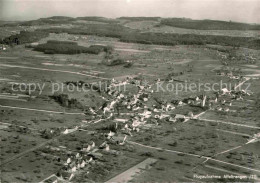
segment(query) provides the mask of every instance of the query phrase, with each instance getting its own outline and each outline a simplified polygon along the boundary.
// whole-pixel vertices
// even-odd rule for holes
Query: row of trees
[[[256,25],[243,23],[234,22],[228,21],[230,22],[225,21],[211,20],[195,20],[184,18],[168,18],[166,19],[162,19],[160,23],[160,25],[164,25],[182,28],[192,29],[203,30],[260,30],[260,25]]]
[[[94,54],[98,54],[103,51],[107,52],[111,52],[111,51],[113,48],[109,46],[95,45],[88,47],[79,46],[76,42],[62,41],[48,41],[47,43],[43,44],[41,44],[35,47],[34,50],[43,52],[49,54],[76,54],[85,53]]]
[[[1,41],[0,42],[2,44],[12,45],[16,45],[28,43],[36,42],[48,36],[50,34],[44,31],[36,31],[32,32],[26,31],[21,31],[19,34],[13,35],[10,36],[5,38]]]

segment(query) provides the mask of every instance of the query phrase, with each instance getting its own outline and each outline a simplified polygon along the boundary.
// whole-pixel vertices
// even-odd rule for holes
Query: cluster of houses
[[[56,147],[47,146],[48,152],[50,151],[54,152],[53,155],[56,152],[62,152],[63,156],[62,158],[55,156],[56,160],[62,163],[62,167],[56,174],[56,175],[59,179],[60,180],[68,181],[72,181],[75,176],[76,175],[82,171],[89,173],[89,171],[88,171],[90,167],[97,163],[101,163],[103,159],[104,154],[111,154],[115,156],[120,154],[118,151],[110,149],[109,143],[108,142],[115,139],[111,139],[113,135],[111,131],[110,134],[107,134],[107,140],[98,146],[94,141],[92,141],[88,144],[84,146],[79,150],[77,151],[73,151],[69,150],[65,147],[62,146]]]
[[[224,61],[228,60],[229,59],[238,61],[242,61],[246,63],[255,63],[257,59],[255,56],[249,53],[244,53],[240,55],[231,55],[220,52],[218,52],[218,56]]]
[[[220,72],[217,72],[217,75],[229,77],[231,79],[240,80],[242,76],[238,75],[234,75],[233,72],[227,72],[221,71],[223,72],[218,71]]]
[[[152,85],[148,84],[144,85],[138,80],[132,78],[128,78],[122,82],[112,79],[110,86],[130,84],[135,85],[138,89],[138,93],[130,95],[126,95],[119,91],[110,91],[108,90],[107,94],[112,99],[106,100],[104,105],[97,110],[89,109],[93,114],[97,115],[102,112],[103,116],[121,116],[127,113],[130,114],[126,119],[117,119],[123,123],[127,123],[124,130],[129,131],[133,130],[135,131],[139,131],[139,127],[145,124],[150,123],[158,124],[162,119],[167,121],[174,122],[180,122],[195,117],[192,111],[185,115],[181,114],[174,114],[174,110],[179,107],[187,105],[199,107],[203,109],[212,109],[218,110],[229,111],[228,107],[232,105],[231,100],[225,99],[225,95],[230,95],[234,97],[239,96],[243,96],[230,91],[225,88],[220,91],[216,96],[212,98],[205,95],[188,97],[181,100],[173,100],[164,102],[158,101],[153,97],[151,97],[153,92]],[[125,112],[121,114],[121,110]],[[153,103],[153,105],[149,104]]]
[[[131,95],[126,95],[118,91],[107,91],[108,95],[113,99],[108,101],[97,111],[92,111],[93,114],[96,114],[102,111],[103,115],[109,116],[112,115],[113,117],[115,112],[115,116],[121,116],[125,114],[131,114],[125,119],[115,119],[119,122],[126,123],[123,130],[128,132],[135,131],[140,131],[139,127],[148,124],[153,123],[157,125],[160,123],[160,120],[164,120],[172,122],[180,122],[195,117],[192,111],[185,115],[181,114],[174,114],[174,110],[179,107],[187,105],[195,106],[199,106],[203,108],[210,106],[211,102],[217,103],[217,99],[211,100],[206,96],[199,96],[191,97],[181,100],[175,100],[164,102],[156,101],[156,98],[151,97],[153,92],[152,85],[147,84],[143,86],[141,81],[132,78],[128,78],[124,81],[119,82],[113,79],[111,83],[112,86],[117,85],[126,84],[130,84],[135,85],[138,89],[138,93]],[[124,113],[119,112],[123,109]],[[127,133],[130,135],[132,133]],[[150,104],[153,103],[153,105]]]

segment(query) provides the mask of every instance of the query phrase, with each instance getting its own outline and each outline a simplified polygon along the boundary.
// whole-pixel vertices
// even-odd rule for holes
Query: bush
[[[115,49],[111,46],[97,45],[92,45],[88,48],[91,48],[99,50],[100,52],[103,51],[109,54],[113,54],[112,53],[114,50]]]
[[[50,96],[52,98],[62,106],[65,107],[74,108],[78,108],[82,109],[83,108],[82,104],[75,99],[74,98],[70,99],[69,98],[67,94],[62,94],[58,95]]]
[[[106,59],[102,61],[102,63],[108,66],[113,66],[125,64],[125,61],[124,60],[120,58],[117,58],[112,60],[110,59]]]
[[[174,142],[167,144],[170,146],[176,147],[178,143],[176,142],[178,141],[172,141]]]
[[[58,95],[51,96],[51,98],[52,98],[61,105],[65,107],[68,107],[68,99],[69,101],[68,97],[69,98],[67,94],[62,94]]]
[[[123,66],[126,68],[129,68],[133,66],[133,62],[125,62],[127,63]]]
[[[164,167],[157,167],[156,169],[161,171],[165,171],[166,168]]]
[[[153,157],[153,154],[150,152],[143,152],[145,153],[141,153],[140,156],[142,156]]]
[[[109,66],[121,65],[121,64],[125,63],[123,59],[119,58],[117,59],[115,59],[110,62]]]
[[[177,164],[183,164],[183,160],[178,160],[174,162]]]
[[[112,46],[106,46],[104,49],[105,52],[109,54],[112,54],[113,50],[114,52],[114,47]]]
[[[260,93],[258,93],[257,95],[256,93],[256,98],[255,103],[256,109],[258,109],[259,111],[260,107]]]

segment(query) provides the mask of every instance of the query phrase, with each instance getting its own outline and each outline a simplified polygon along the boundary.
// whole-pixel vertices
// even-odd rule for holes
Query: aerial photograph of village
[[[260,182],[260,13],[260,0],[40,0],[2,0],[0,6],[0,183],[103,183],[194,182]]]

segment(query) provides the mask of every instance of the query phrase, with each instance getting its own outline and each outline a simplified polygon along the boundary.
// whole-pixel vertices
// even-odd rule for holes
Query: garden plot
[[[1,130],[1,163],[10,158],[32,148],[41,143],[46,141],[46,140],[41,138],[38,133],[35,132],[30,130],[24,130],[23,128],[13,127],[15,126]]]
[[[258,170],[258,172],[256,171],[252,171],[253,174],[253,172],[256,174],[260,175],[260,168],[259,153],[258,149],[259,147],[259,142],[255,142],[257,143],[247,144],[242,146],[242,147],[226,153],[221,154],[216,157],[216,159],[239,165],[250,168]]]
[[[75,114],[76,115],[57,114],[46,112],[34,112],[25,110],[9,109],[3,109],[2,107],[1,112],[1,122],[2,122],[15,125],[24,126],[28,128],[31,128],[39,130],[58,128],[66,126],[73,126],[81,124],[79,123],[85,118],[81,115]]]
[[[25,155],[24,157],[11,162],[3,166],[1,170],[3,173],[1,176],[3,182],[38,182],[42,180],[46,175],[50,175],[62,166],[61,165],[58,161],[54,161],[53,157],[47,157],[49,156],[42,157],[41,152],[36,150]],[[15,177],[13,173],[13,172],[15,172]]]
[[[215,127],[205,125],[200,123],[192,120],[187,123],[173,124],[162,124],[161,128],[152,129],[145,131],[141,133],[142,135],[137,134],[133,137],[133,141],[136,141],[141,143],[148,144],[155,147],[159,145],[162,148],[168,149],[195,154],[201,156],[213,156],[215,153],[223,151],[230,148],[238,146],[246,142],[246,141],[243,137],[235,136],[228,134],[218,132]]]
[[[149,157],[157,159],[156,163],[152,165],[152,168],[147,171],[141,172],[143,173],[134,177],[133,182],[144,182],[142,181],[155,182],[160,181],[169,182],[174,179],[174,180],[183,181],[187,181],[185,177],[186,177],[190,174],[188,172],[198,163],[202,161],[203,161],[203,159],[196,157],[188,156],[162,150],[157,150],[152,148],[148,148],[141,146],[136,145],[136,152],[140,155],[145,157]]]
[[[220,123],[234,125],[239,127],[239,126],[243,127],[247,127],[250,129],[259,129],[259,121],[253,116],[252,115],[249,119],[245,116],[242,117],[242,116],[235,113],[229,112],[226,113],[226,112],[210,111],[211,112],[207,112],[202,118],[201,116],[201,120],[203,120],[214,123]],[[246,115],[246,111],[244,114]],[[247,113],[248,115],[248,112]]]
[[[75,175],[74,181],[82,181],[86,177],[91,180],[98,181],[104,181],[108,180],[113,177],[141,161],[141,158],[135,158],[127,155],[119,151],[118,147],[114,144],[109,144],[110,150],[111,151],[107,151],[98,147],[103,144],[106,139],[93,131],[85,132],[87,131],[79,131],[79,132],[65,136],[61,138],[56,142],[50,143],[50,147],[54,150],[48,152],[54,156],[63,157],[62,159],[66,161],[66,154],[71,154],[84,153],[85,150],[81,150],[91,145],[91,150],[85,154],[93,154],[94,158],[93,163],[89,164],[87,170],[79,170]],[[58,153],[62,152],[63,154],[62,156]],[[59,149],[59,151],[55,151],[55,149]],[[52,173],[58,173],[55,171]]]

